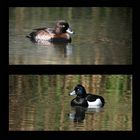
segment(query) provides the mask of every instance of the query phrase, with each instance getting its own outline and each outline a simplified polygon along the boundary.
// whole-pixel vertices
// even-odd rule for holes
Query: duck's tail
[[[25,37],[29,38],[30,40],[31,38],[31,36],[27,35]]]

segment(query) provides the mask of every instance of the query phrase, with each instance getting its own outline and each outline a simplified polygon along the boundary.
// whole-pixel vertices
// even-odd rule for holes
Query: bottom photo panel
[[[49,75],[46,74],[42,75],[9,75],[9,131],[132,131],[132,91],[132,87],[133,75],[114,75],[116,74],[109,75],[90,74],[74,75]]]

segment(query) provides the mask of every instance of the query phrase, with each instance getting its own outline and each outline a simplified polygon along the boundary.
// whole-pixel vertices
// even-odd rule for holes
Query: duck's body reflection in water
[[[69,113],[69,118],[75,122],[83,122],[83,121],[85,118],[85,113],[87,109],[88,108],[86,108],[79,106],[74,106],[76,107],[72,107],[72,111],[73,112]]]
[[[70,111],[69,116],[70,120],[73,120],[75,122],[83,122],[85,118],[87,112],[87,114],[89,114],[93,113],[91,114],[96,113],[102,111],[103,108],[90,108],[79,106],[74,106],[73,108],[72,106],[71,113]]]
[[[50,51],[50,54],[55,55],[53,54],[58,54],[65,57],[71,56],[73,53],[73,45],[70,43],[53,43],[46,41],[42,42],[34,43],[37,47],[43,47],[47,49],[48,55]]]

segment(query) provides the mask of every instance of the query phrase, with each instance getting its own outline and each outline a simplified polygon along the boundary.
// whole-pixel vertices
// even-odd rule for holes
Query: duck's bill
[[[74,91],[68,94],[71,96],[76,95],[76,92]]]
[[[74,33],[71,28],[69,28],[65,31],[70,34],[74,34]]]

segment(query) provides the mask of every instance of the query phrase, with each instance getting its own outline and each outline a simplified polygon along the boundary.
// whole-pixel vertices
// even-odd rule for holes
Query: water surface
[[[15,8],[9,8],[9,65],[16,64],[92,64],[96,65],[101,64],[132,64],[132,9],[125,7],[82,7],[84,8],[76,7],[50,7],[36,8],[19,7]],[[27,35],[35,28],[42,27],[53,27],[58,19],[63,19],[67,20],[70,25],[75,32],[75,35],[72,36],[72,43],[63,45],[65,44],[53,45],[55,44],[47,45],[36,45],[30,42],[28,38],[24,37]]]
[[[10,75],[9,78],[9,130],[23,130],[21,131],[27,130],[58,131],[119,131],[123,131],[132,130],[132,75]],[[85,86],[87,92],[88,92],[103,96],[105,100],[105,106],[100,109],[85,109],[80,107],[76,108],[71,108],[70,103],[74,97],[68,95],[73,89],[79,83]]]

